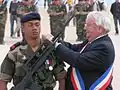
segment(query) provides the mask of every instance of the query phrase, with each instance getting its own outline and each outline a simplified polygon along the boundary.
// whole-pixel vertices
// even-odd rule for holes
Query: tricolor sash
[[[112,79],[112,75],[113,67],[112,64],[100,78],[99,78],[90,86],[89,90],[105,90],[106,88],[110,83]],[[78,69],[74,68],[72,68],[71,78],[72,84],[74,88],[74,90],[85,90],[85,86],[81,76],[80,73],[80,71]]]
[[[72,84],[74,88],[74,90],[85,90],[84,83],[80,74],[79,70],[74,68],[72,68],[71,78]]]

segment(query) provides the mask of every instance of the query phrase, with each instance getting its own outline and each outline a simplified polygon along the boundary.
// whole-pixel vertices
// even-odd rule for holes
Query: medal
[[[52,71],[53,69],[53,67],[51,66],[49,66],[49,70]]]
[[[46,65],[51,72],[53,69],[53,67],[51,65],[51,61],[50,60],[46,60]]]

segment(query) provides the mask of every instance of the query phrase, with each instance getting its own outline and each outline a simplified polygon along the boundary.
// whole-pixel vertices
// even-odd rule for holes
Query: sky
[[[108,5],[112,5],[110,4],[112,3],[116,0],[105,0],[105,1]]]

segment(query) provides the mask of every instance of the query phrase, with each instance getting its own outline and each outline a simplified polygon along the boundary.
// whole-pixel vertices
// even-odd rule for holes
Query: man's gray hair
[[[111,23],[110,19],[105,11],[94,11],[90,12],[87,16],[87,19],[89,17],[93,17],[95,20],[96,25],[101,26],[105,29],[105,32],[109,32],[111,29]]]

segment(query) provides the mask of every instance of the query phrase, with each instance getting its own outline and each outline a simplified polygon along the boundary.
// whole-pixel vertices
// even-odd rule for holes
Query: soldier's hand
[[[50,15],[55,16],[55,12],[50,12]]]
[[[55,12],[53,12],[53,16],[56,16],[58,14]]]
[[[79,13],[80,12],[75,12],[75,15],[78,15]]]
[[[57,14],[57,15],[61,15],[65,13],[62,11],[58,13]]]

